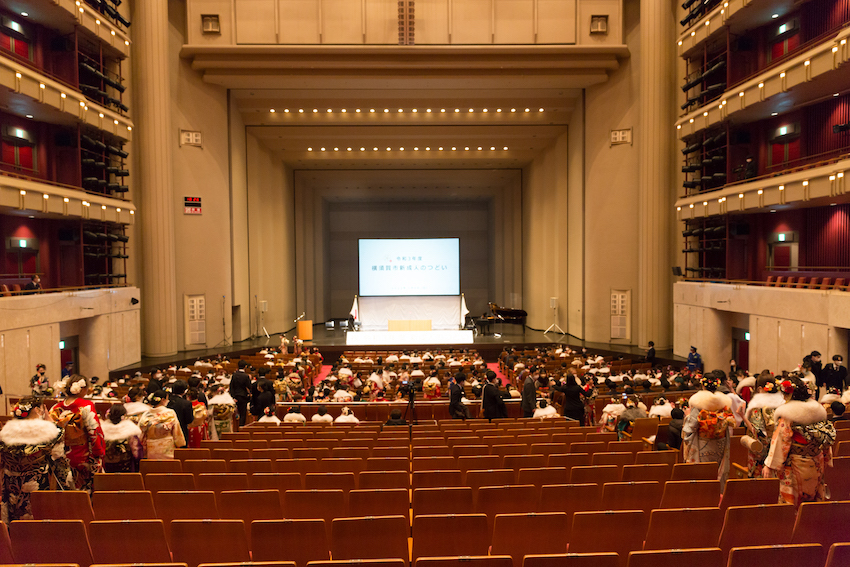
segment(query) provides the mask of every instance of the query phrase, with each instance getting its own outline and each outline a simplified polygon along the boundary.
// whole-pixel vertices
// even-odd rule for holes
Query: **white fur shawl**
[[[836,394],[832,393],[827,393],[822,396],[818,401],[819,403],[824,404],[830,404],[835,401],[839,401],[840,397]]]
[[[122,441],[134,436],[141,437],[142,433],[140,428],[130,420],[125,419],[114,425],[110,420],[104,420],[101,425],[105,441]]]
[[[124,404],[124,406],[128,415],[138,415],[142,414],[151,409],[151,406],[142,402],[128,402]]]
[[[775,409],[784,404],[785,402],[784,396],[780,393],[757,393],[752,398],[746,409],[746,414],[748,418],[751,412],[756,410],[756,409],[769,408]]]
[[[225,392],[212,397],[208,399],[208,405],[235,405],[236,403],[230,394]]]
[[[605,414],[609,414],[613,416],[619,416],[625,409],[625,405],[618,403],[613,404],[608,404],[603,408],[602,413]]]
[[[783,418],[797,424],[806,425],[818,422],[827,419],[827,414],[825,408],[814,399],[810,399],[804,402],[792,400],[784,404],[775,411],[775,419]]]
[[[843,394],[840,400],[841,402],[845,404],[845,405],[850,404],[850,388],[843,393]]]
[[[41,419],[13,419],[5,424],[0,431],[0,441],[10,446],[27,445],[38,445],[50,442],[57,438],[61,430],[52,422]]]
[[[700,410],[717,411],[731,406],[731,399],[727,395],[720,392],[711,392],[706,390],[702,390],[692,395],[689,400],[689,404],[692,408],[696,408]]]
[[[754,389],[756,388],[756,379],[753,377],[748,377],[739,381],[739,382],[736,388],[736,391],[739,395],[745,387],[750,387]]]
[[[671,417],[671,413],[673,408],[673,406],[669,401],[662,405],[654,405],[650,407],[649,413],[649,417]]]

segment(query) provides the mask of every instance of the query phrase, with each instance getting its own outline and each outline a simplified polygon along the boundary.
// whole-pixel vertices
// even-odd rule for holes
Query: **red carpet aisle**
[[[488,369],[494,371],[497,375],[501,381],[502,385],[507,385],[508,381],[506,376],[500,371],[498,363],[487,363],[486,365]]]

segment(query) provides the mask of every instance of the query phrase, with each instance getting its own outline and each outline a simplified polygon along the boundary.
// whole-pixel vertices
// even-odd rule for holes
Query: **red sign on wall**
[[[184,197],[184,214],[189,215],[202,215],[202,205],[200,197]]]

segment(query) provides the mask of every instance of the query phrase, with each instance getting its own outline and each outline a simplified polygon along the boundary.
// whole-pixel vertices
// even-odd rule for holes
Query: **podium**
[[[297,322],[296,329],[296,333],[299,339],[306,341],[312,341],[313,337],[313,320],[301,320]]]

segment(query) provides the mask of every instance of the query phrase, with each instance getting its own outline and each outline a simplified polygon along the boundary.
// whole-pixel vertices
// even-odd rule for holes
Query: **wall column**
[[[174,205],[172,178],[171,140],[172,135],[170,110],[171,106],[168,58],[169,35],[168,0],[138,0],[134,3],[133,26],[133,42],[134,98],[138,165],[135,184],[137,201],[140,205],[137,216],[140,237],[141,269],[143,352],[145,356],[169,356],[178,352],[174,220]]]
[[[639,263],[639,279],[637,289],[637,338],[640,345],[645,345],[651,340],[660,348],[669,348],[672,343],[672,280],[670,272],[670,225],[672,221],[671,206],[672,161],[673,117],[674,54],[672,49],[674,38],[674,4],[666,0],[640,0],[640,50],[639,54],[640,78],[640,121],[637,136],[639,156],[638,207]]]

